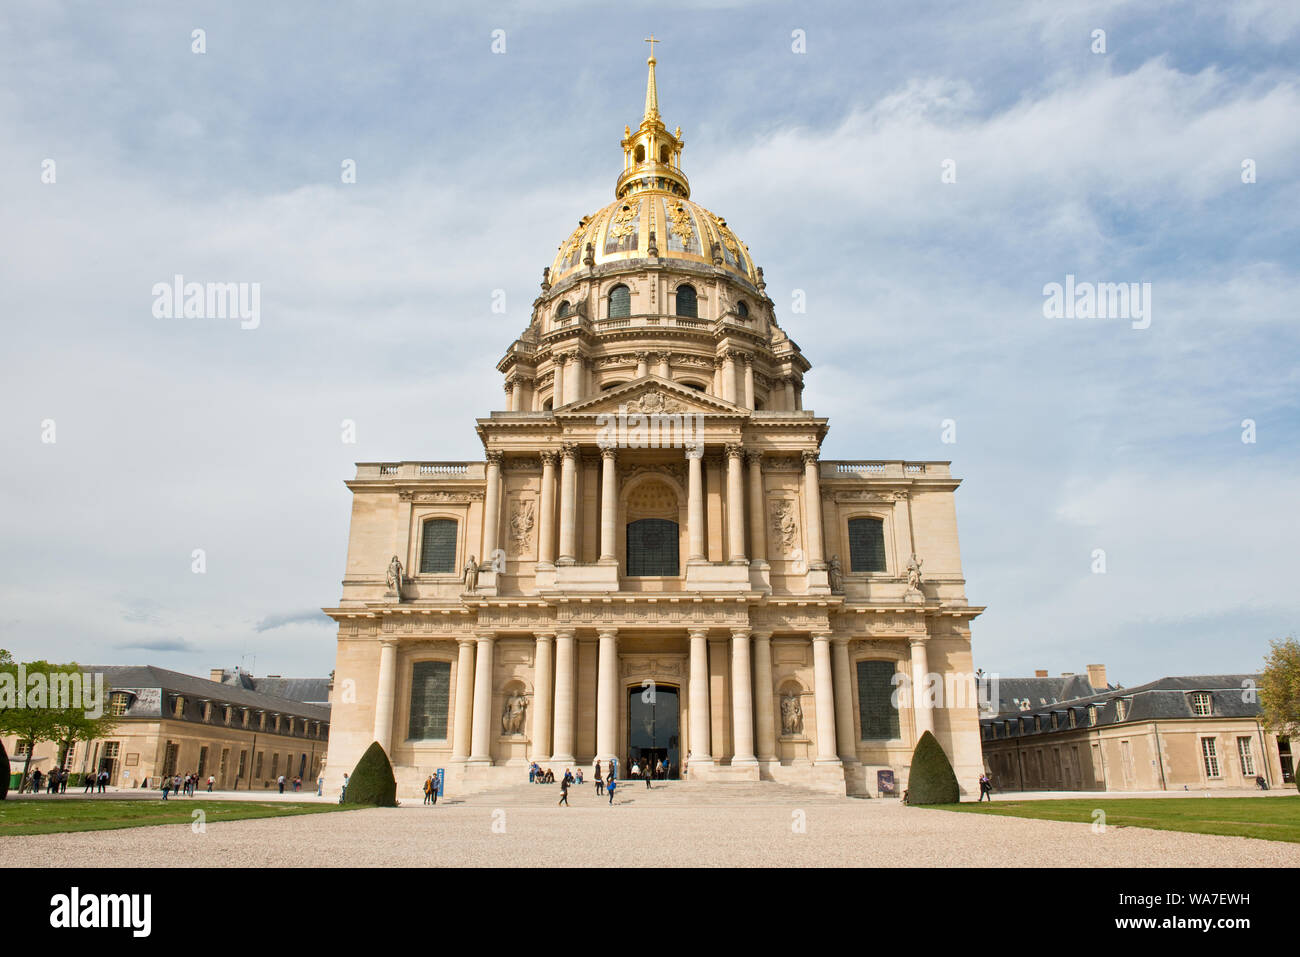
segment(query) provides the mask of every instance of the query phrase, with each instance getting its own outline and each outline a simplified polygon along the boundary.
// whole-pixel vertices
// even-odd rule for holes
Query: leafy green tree
[[[1271,641],[1259,687],[1262,723],[1271,732],[1280,736],[1288,736],[1294,741],[1300,740],[1300,643],[1293,635],[1286,638]],[[1295,783],[1300,790],[1300,777]]]
[[[29,745],[21,780],[26,781],[30,772],[32,758],[38,745],[47,741],[65,744],[60,758],[64,757],[71,742],[100,736],[113,726],[113,721],[105,716],[94,719],[86,717],[83,701],[55,701],[55,691],[69,676],[82,675],[77,684],[86,679],[77,663],[53,664],[43,660],[25,663],[22,667],[27,680],[27,686],[19,690],[19,666],[7,651],[0,650],[0,681],[6,684],[0,688],[0,734],[14,734]],[[42,683],[46,693],[42,696],[31,693]],[[42,679],[34,684],[31,680],[34,675]],[[24,701],[19,700],[18,690],[23,692]]]

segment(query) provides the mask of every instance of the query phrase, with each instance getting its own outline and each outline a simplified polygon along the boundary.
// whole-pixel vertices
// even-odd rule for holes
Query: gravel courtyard
[[[730,794],[622,788],[612,808],[588,786],[573,789],[570,808],[554,806],[558,789],[522,788],[424,807],[419,805],[284,818],[213,823],[196,835],[188,824],[5,838],[0,843],[6,866],[45,867],[74,863],[80,866],[462,867],[467,866],[945,866],[1264,867],[1300,865],[1296,844],[1133,828],[1108,828],[1100,835],[1085,825],[908,808],[896,801],[839,799],[788,788]]]

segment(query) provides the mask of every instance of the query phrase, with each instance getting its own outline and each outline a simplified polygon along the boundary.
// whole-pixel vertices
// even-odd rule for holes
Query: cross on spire
[[[650,58],[654,59],[654,43],[663,41],[655,39],[652,32],[649,37],[644,39],[644,42],[650,43]]]

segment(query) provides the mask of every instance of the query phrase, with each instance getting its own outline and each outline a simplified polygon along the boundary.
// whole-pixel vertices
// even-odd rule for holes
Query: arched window
[[[639,164],[645,162],[645,149],[643,145],[637,145],[635,152],[635,162]]]
[[[679,576],[679,523],[667,519],[646,518],[630,522],[627,526],[627,561],[626,576]]]
[[[555,313],[555,319],[562,319],[568,317],[572,312],[572,307],[568,300],[563,300],[558,306]]]
[[[886,572],[886,560],[883,531],[883,520],[872,518],[855,518],[848,521],[848,532],[850,555],[850,571],[855,573],[862,572]]]
[[[435,661],[418,661],[413,664],[408,726],[408,738],[414,740],[443,740],[447,738],[450,691],[451,662]]]
[[[669,161],[669,149],[667,145],[661,145],[659,153],[659,162],[662,164],[667,165]]]
[[[620,284],[611,289],[608,296],[608,318],[630,317],[630,289],[625,285]]]
[[[456,519],[430,519],[423,522],[421,541],[421,551],[419,568],[420,574],[446,574],[455,573],[457,523]]]
[[[688,284],[683,284],[676,289],[676,306],[675,313],[677,316],[698,318],[698,305],[696,289]]]
[[[684,386],[693,390],[701,392],[706,392],[706,387],[704,384],[697,381],[689,380],[678,380],[680,385]]]
[[[738,317],[743,320],[747,320],[749,317],[749,309],[747,305],[744,301],[737,301],[735,308],[735,312]]]

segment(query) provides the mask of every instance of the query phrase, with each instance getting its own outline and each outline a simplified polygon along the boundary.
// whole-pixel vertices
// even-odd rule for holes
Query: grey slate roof
[[[328,723],[330,716],[330,706],[304,702],[243,687],[239,684],[225,684],[152,666],[92,666],[83,666],[83,671],[102,672],[110,690],[150,691],[178,693],[192,703],[204,698],[218,704],[226,704],[286,714]],[[161,694],[146,694],[138,697],[126,713],[128,717],[158,716]]]
[[[994,714],[1027,713],[1020,704],[1027,699],[1029,704],[1028,712],[1053,705],[1059,702],[1077,699],[1097,693],[1104,689],[1094,689],[1086,674],[1073,674],[1053,677],[999,677],[995,681],[986,676],[979,679],[980,701],[989,700]],[[990,696],[995,694],[997,700],[991,700]]]
[[[329,701],[329,691],[330,681],[328,677],[312,678],[256,677],[240,669],[225,669],[223,684],[236,686],[263,693],[296,701],[327,705]]]
[[[1208,692],[1211,696],[1211,718],[1235,717],[1256,718],[1262,712],[1257,695],[1250,692],[1258,686],[1262,676],[1258,674],[1229,674],[1225,675],[1171,676],[1130,688],[1117,688],[1020,712],[1009,712],[981,719],[981,727],[1002,726],[1007,721],[1022,718],[1016,736],[1054,733],[1050,727],[1050,714],[1055,711],[1063,715],[1075,710],[1077,728],[1089,727],[1087,716],[1090,707],[1097,706],[1097,726],[1137,722],[1196,718],[1191,701],[1191,692]],[[1128,703],[1128,711],[1123,722],[1118,721],[1116,702],[1121,699]],[[1042,731],[1034,731],[1032,718],[1042,716]],[[1059,731],[1069,731],[1068,718],[1060,721]]]

